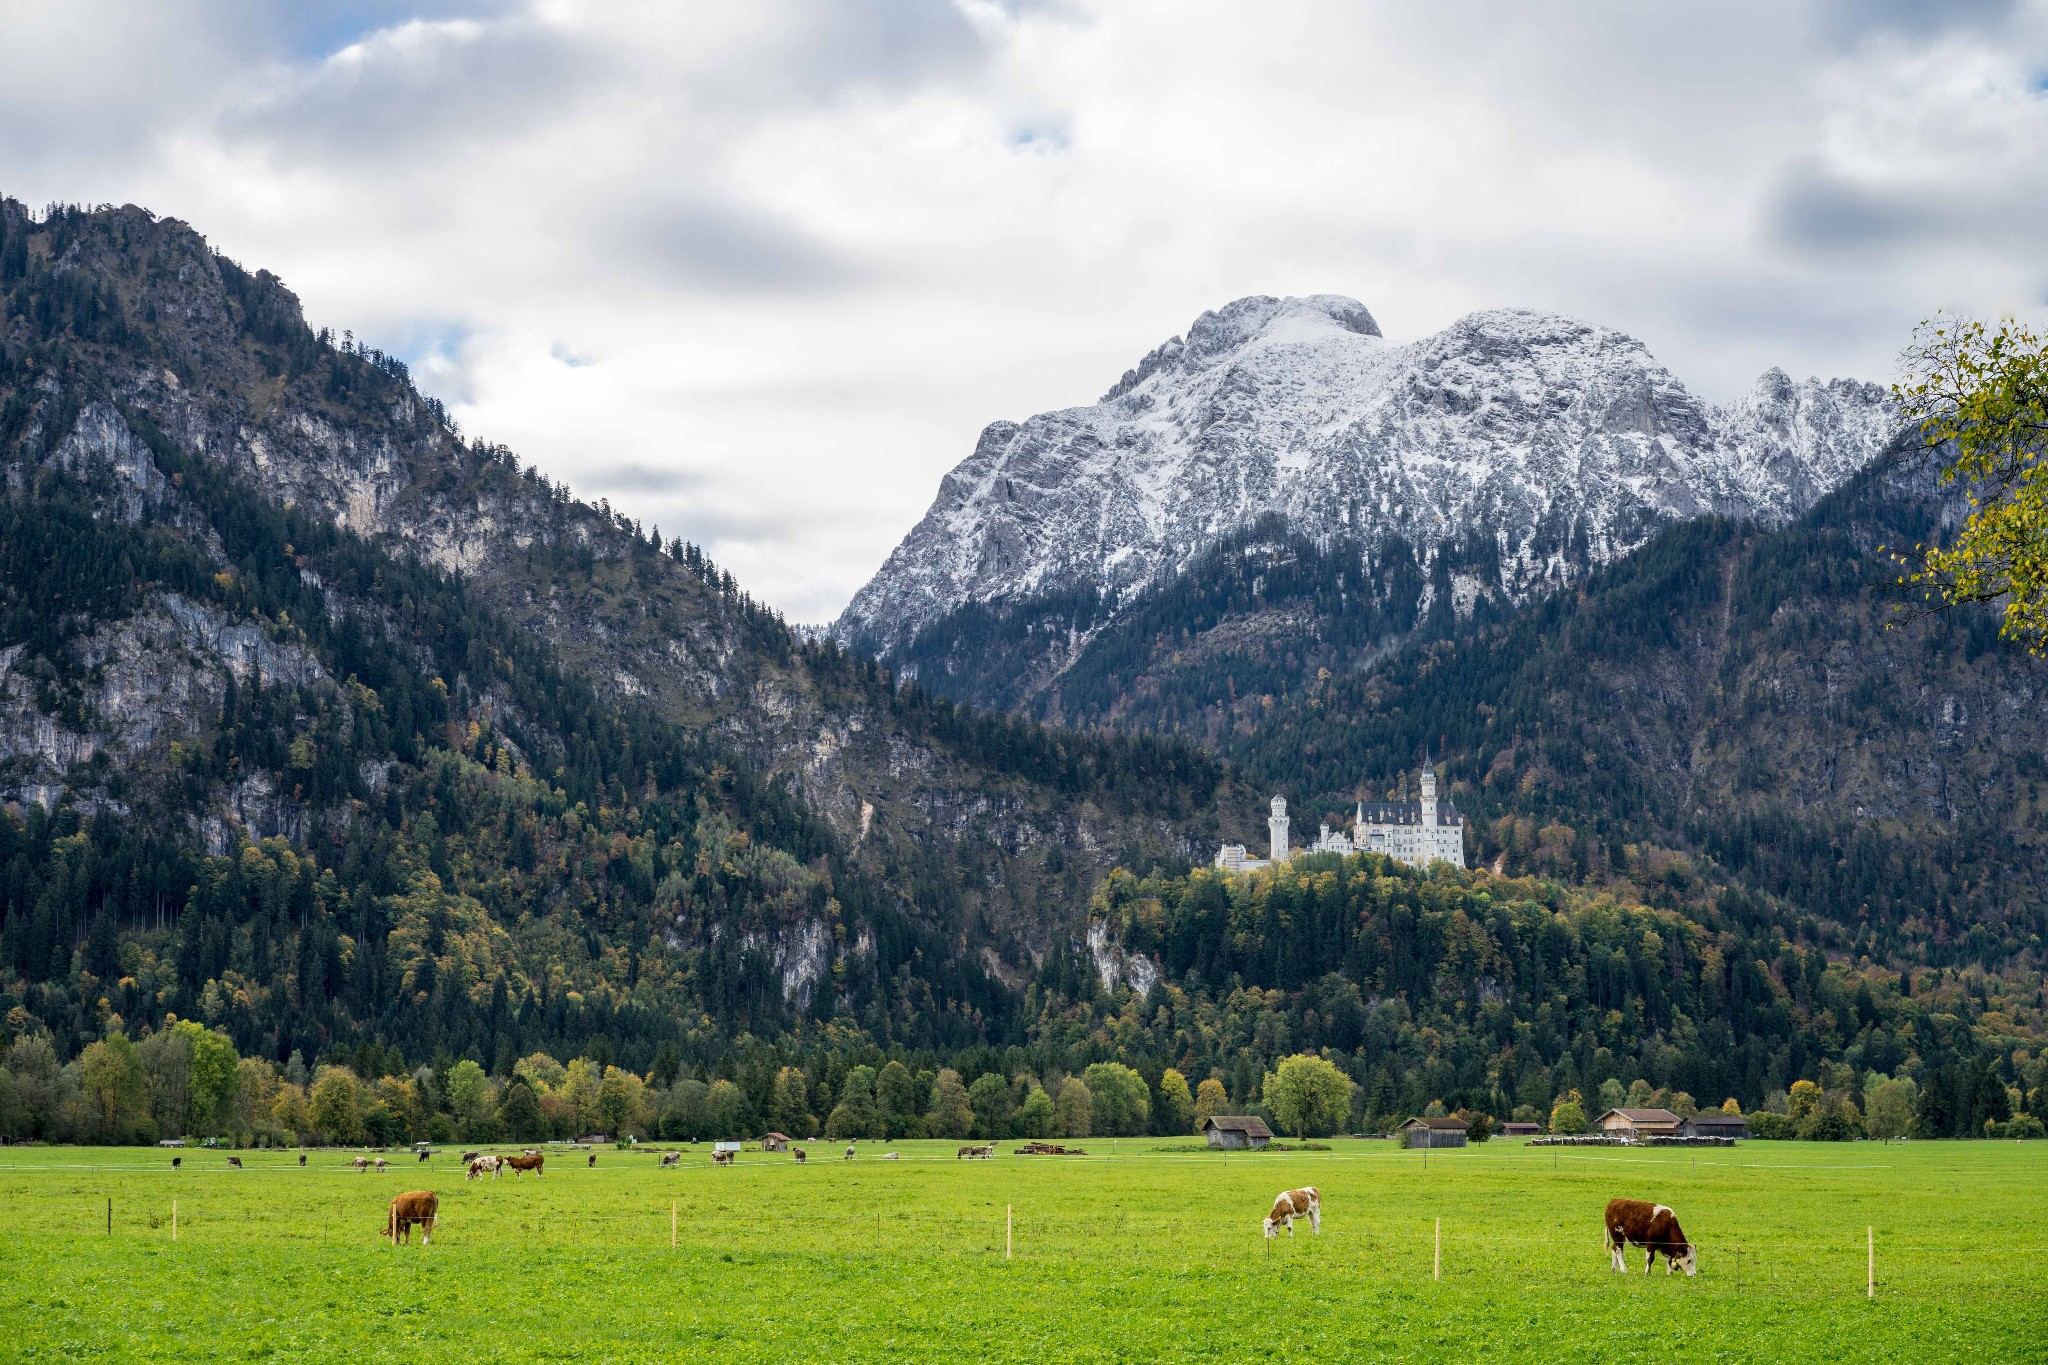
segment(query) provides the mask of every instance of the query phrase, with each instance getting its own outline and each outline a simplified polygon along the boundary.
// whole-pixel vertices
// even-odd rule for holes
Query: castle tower
[[[1421,824],[1426,827],[1434,827],[1438,822],[1436,776],[1432,768],[1425,767],[1421,772]]]
[[[1271,846],[1271,861],[1277,864],[1286,861],[1289,857],[1289,819],[1286,812],[1286,803],[1283,797],[1277,795],[1272,799],[1269,826]]]

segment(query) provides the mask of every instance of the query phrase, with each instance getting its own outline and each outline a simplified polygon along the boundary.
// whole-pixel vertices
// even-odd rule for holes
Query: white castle
[[[1461,868],[1466,867],[1462,816],[1449,799],[1438,799],[1436,773],[1425,767],[1420,774],[1420,801],[1358,804],[1352,832],[1333,831],[1327,823],[1322,823],[1317,840],[1302,851],[1314,853],[1380,852],[1403,864],[1422,868],[1439,859]],[[1255,871],[1288,861],[1293,856],[1285,798],[1274,796],[1269,820],[1270,858],[1260,859],[1249,856],[1243,844],[1223,844],[1215,860],[1215,867],[1234,872]]]

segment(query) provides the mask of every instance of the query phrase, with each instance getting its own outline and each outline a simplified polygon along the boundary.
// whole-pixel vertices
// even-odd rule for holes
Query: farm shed
[[[1717,1112],[1706,1112],[1681,1120],[1678,1129],[1678,1135],[1684,1137],[1719,1137],[1737,1139],[1750,1137],[1747,1121],[1742,1115]]]
[[[1467,1145],[1469,1129],[1464,1121],[1451,1117],[1433,1118],[1410,1118],[1400,1128],[1407,1148],[1414,1149],[1462,1148]]]
[[[1595,1126],[1601,1132],[1631,1140],[1653,1136],[1677,1136],[1680,1119],[1676,1114],[1662,1108],[1619,1108],[1609,1110],[1600,1117]]]
[[[1273,1140],[1273,1134],[1264,1121],[1254,1116],[1212,1116],[1203,1120],[1198,1129],[1205,1135],[1209,1146],[1228,1149],[1262,1149]]]
[[[1540,1135],[1543,1130],[1541,1124],[1532,1122],[1518,1122],[1513,1121],[1503,1123],[1500,1127],[1500,1135],[1504,1137],[1531,1137]]]
[[[761,1140],[760,1145],[762,1152],[780,1152],[788,1150],[790,1140],[788,1136],[779,1132],[768,1132]]]

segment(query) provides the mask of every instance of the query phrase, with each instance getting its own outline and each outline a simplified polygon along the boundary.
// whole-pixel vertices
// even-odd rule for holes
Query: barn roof
[[[1238,1131],[1252,1137],[1273,1138],[1273,1133],[1263,1120],[1255,1116],[1224,1116],[1218,1115],[1205,1118],[1200,1125],[1200,1130],[1206,1132],[1212,1128],[1224,1131]]]
[[[1600,1116],[1603,1121],[1610,1115],[1618,1115],[1632,1123],[1649,1124],[1677,1124],[1680,1120],[1676,1114],[1662,1108],[1615,1108]]]
[[[1440,1131],[1450,1131],[1469,1132],[1469,1124],[1465,1121],[1452,1117],[1415,1117],[1406,1121],[1401,1127],[1421,1126]]]

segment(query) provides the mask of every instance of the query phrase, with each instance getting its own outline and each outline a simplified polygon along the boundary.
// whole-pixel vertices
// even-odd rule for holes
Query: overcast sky
[[[878,565],[988,421],[1092,401],[1143,354],[1206,309],[1247,293],[1343,293],[1366,302],[1391,338],[1417,338],[1481,306],[1542,306],[1628,330],[1709,399],[1731,398],[1765,368],[1886,380],[1913,322],[1937,307],[2039,317],[2048,294],[2048,0],[1687,0],[1430,0],[754,0],[321,3],[317,0],[0,0],[0,191],[27,201],[133,202],[188,221],[243,264],[274,269],[303,297],[309,318],[404,356],[471,433],[506,443],[578,492],[699,542],[793,620],[828,620]]]

